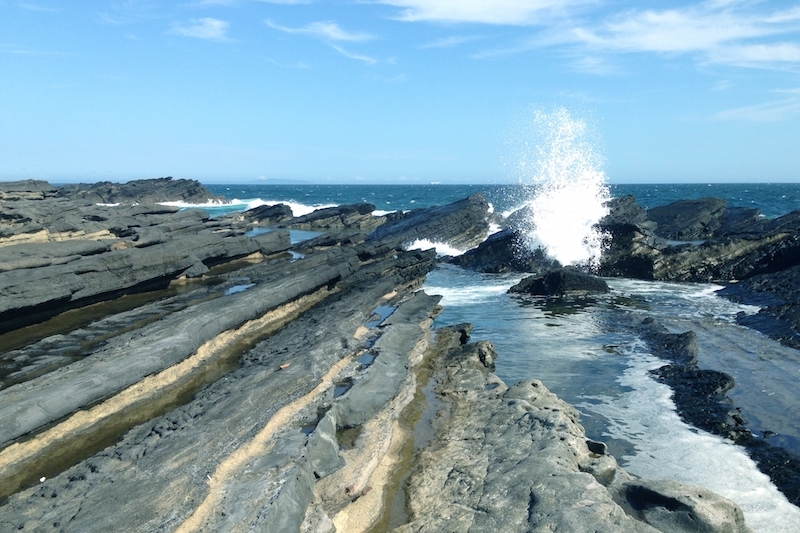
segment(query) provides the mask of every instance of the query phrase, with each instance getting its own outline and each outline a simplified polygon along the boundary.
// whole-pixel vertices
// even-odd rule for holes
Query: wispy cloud
[[[304,62],[297,62],[293,64],[289,64],[280,62],[268,57],[264,57],[265,60],[279,67],[287,69],[302,69],[300,70],[311,69],[310,65]]]
[[[335,50],[341,54],[349,58],[361,61],[371,65],[377,63],[376,59],[369,56],[348,51],[336,44],[330,43],[330,46]]]
[[[359,32],[349,32],[344,30],[335,22],[331,21],[313,22],[303,27],[295,28],[287,27],[279,25],[270,20],[265,20],[266,24],[272,28],[286,33],[306,35],[323,39],[323,40],[336,41],[362,42],[374,39],[371,34]]]
[[[621,69],[616,65],[610,62],[605,57],[584,55],[572,60],[570,64],[575,71],[604,76],[613,75],[618,75],[623,73]]]
[[[343,29],[335,22],[331,21],[314,22],[302,27],[296,28],[287,27],[279,25],[270,20],[264,22],[270,27],[276,30],[286,33],[304,35],[319,39],[338,52],[346,57],[364,62],[368,64],[374,64],[378,62],[375,58],[362,54],[350,51],[342,47],[339,43],[343,42],[358,43],[372,40],[376,37],[370,34],[362,32],[350,32]]]
[[[18,2],[17,6],[24,9],[32,11],[51,13],[59,12],[62,10],[57,8],[24,2]]]
[[[171,34],[187,37],[221,41],[228,40],[226,34],[230,24],[226,21],[208,17],[205,18],[191,19],[188,24],[180,23],[175,23],[169,31],[170,35]]]
[[[236,6],[240,4],[240,0],[196,0],[189,5],[197,7],[218,6]]]
[[[635,10],[619,14],[594,27],[573,27],[567,37],[591,50],[613,52],[648,52],[674,54],[697,54],[702,61],[744,66],[762,66],[773,64],[800,62],[800,45],[792,41],[772,42],[776,38],[796,36],[800,23],[800,8],[768,12],[763,11],[765,4],[756,0],[711,0],[682,8],[662,10]]]
[[[316,0],[255,0],[262,3],[279,4],[287,5],[308,4],[315,3]]]
[[[749,106],[726,110],[720,112],[715,115],[717,120],[764,122],[776,122],[786,120],[796,115],[800,114],[800,97],[793,97],[785,99]]]
[[[59,56],[68,55],[63,52],[55,51],[51,51],[35,50],[11,44],[0,44],[0,54],[19,55],[42,56]]]
[[[475,41],[482,38],[478,36],[453,36],[449,37],[443,38],[424,44],[418,47],[422,49],[439,48],[448,48]]]
[[[111,3],[107,11],[99,13],[99,17],[104,23],[113,24],[128,24],[160,18],[162,18],[162,6],[158,3],[151,0],[125,0]]]
[[[553,13],[562,13],[571,7],[592,2],[592,0],[378,0],[381,3],[402,8],[398,18],[407,21],[429,21],[515,25],[539,24],[550,18]]]

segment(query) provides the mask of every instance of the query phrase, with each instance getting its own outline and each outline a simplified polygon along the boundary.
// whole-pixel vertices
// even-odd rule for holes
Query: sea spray
[[[573,118],[566,109],[560,108],[550,113],[536,112],[533,122],[537,143],[532,154],[525,154],[521,162],[522,174],[520,182],[527,194],[526,205],[530,211],[523,229],[525,246],[531,250],[541,247],[552,257],[564,265],[583,265],[592,268],[598,265],[602,251],[604,236],[595,225],[609,212],[605,204],[611,197],[596,152],[586,138],[587,128],[585,121]]]

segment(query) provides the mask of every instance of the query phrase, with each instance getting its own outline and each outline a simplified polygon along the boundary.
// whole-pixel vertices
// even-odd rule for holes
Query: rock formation
[[[469,343],[469,325],[432,330],[440,298],[417,290],[437,261],[433,251],[406,251],[403,246],[424,238],[463,248],[474,247],[488,235],[488,202],[479,194],[450,205],[376,217],[370,204],[343,206],[289,219],[285,207],[214,219],[200,212],[145,203],[165,199],[178,186],[181,201],[202,201],[191,184],[164,178],[140,183],[55,188],[42,182],[22,182],[0,186],[0,357],[0,531],[242,531],[363,532],[377,526],[398,531],[678,531],[747,532],[740,509],[730,502],[696,487],[635,479],[619,468],[602,443],[587,440],[576,411],[534,380],[508,386],[491,372],[497,355],[489,342]],[[287,229],[325,229],[322,236],[293,246]],[[420,424],[430,424],[428,439],[411,438]],[[398,510],[393,496],[401,490],[408,503]],[[641,220],[637,231],[651,231]],[[390,525],[389,515],[404,517]]]
[[[436,393],[442,405],[434,422],[437,437],[420,455],[419,464],[409,478],[407,496],[410,522],[393,530],[398,533],[452,531],[548,531],[593,532],[720,531],[749,532],[738,506],[704,489],[667,482],[637,480],[620,468],[601,443],[587,440],[576,410],[552,394],[539,380],[525,381],[509,387],[490,372],[496,354],[490,343],[484,341],[455,348],[436,361]],[[463,337],[462,332],[450,330],[438,334]]]
[[[69,184],[61,186],[58,190],[58,196],[81,202],[92,203],[118,204],[170,202],[180,201],[197,204],[213,201],[225,203],[227,200],[211,193],[196,180],[180,179],[175,180],[171,177],[136,180],[125,183],[99,182],[90,184]]]
[[[583,272],[573,267],[562,268],[550,270],[541,275],[530,276],[525,278],[508,290],[509,293],[527,294],[537,296],[559,297],[570,296],[584,296],[589,294],[609,292],[609,288],[606,282],[600,278]]]

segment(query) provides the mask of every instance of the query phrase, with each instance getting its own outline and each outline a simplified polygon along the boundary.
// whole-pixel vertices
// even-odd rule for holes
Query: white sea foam
[[[595,266],[599,263],[604,236],[598,231],[595,225],[609,211],[603,204],[610,199],[610,192],[605,183],[605,177],[594,149],[586,138],[587,124],[582,120],[574,119],[566,109],[560,108],[551,113],[536,112],[534,122],[534,135],[538,142],[532,154],[523,154],[521,184],[530,192],[526,204],[532,208],[532,215],[525,229],[527,246],[532,249],[540,247],[562,264],[584,264]]]
[[[647,281],[619,278],[607,279],[609,287],[622,293],[640,298],[647,302],[651,311],[659,311],[676,318],[712,318],[726,322],[735,323],[737,314],[741,312],[750,315],[758,313],[761,308],[757,306],[743,304],[731,301],[715,293],[724,287],[714,284],[683,283],[660,281]]]
[[[490,284],[474,285],[459,287],[450,287],[425,284],[425,292],[429,294],[442,296],[441,304],[446,308],[478,305],[487,302],[505,294],[512,284],[506,283],[501,284]]]
[[[489,222],[489,228],[488,232],[490,236],[491,235],[500,232],[503,228],[499,225],[493,222]]]
[[[438,242],[425,239],[420,239],[404,246],[406,250],[424,250],[435,249],[437,253],[437,256],[458,256],[464,253],[466,251],[458,249],[446,243]]]
[[[172,206],[180,208],[213,208],[225,206],[230,205],[220,200],[209,199],[205,202],[197,203],[192,203],[181,201],[169,201],[157,202],[161,205]]]
[[[282,204],[289,206],[292,212],[293,216],[297,217],[309,214],[316,210],[326,208],[335,207],[339,204],[329,204],[309,205],[291,201],[273,200],[266,200],[259,198],[254,199],[247,199],[243,200],[237,199],[232,200],[232,203],[237,204],[246,204],[246,209],[252,209],[261,206],[272,206]]]
[[[703,486],[734,501],[742,507],[748,524],[756,531],[774,533],[800,531],[800,509],[790,504],[786,498],[757,467],[743,449],[723,439],[687,425],[677,415],[669,387],[650,378],[648,372],[663,365],[663,361],[651,355],[640,344],[629,347],[631,352],[626,359],[630,366],[617,381],[629,391],[618,397],[597,397],[598,403],[592,402],[576,405],[583,410],[599,414],[609,421],[606,437],[631,442],[638,451],[620,458],[629,472],[647,479],[671,479],[685,483]]]

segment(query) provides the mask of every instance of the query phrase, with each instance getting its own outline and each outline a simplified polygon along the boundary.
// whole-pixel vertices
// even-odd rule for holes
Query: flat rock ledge
[[[587,439],[576,410],[553,394],[538,380],[525,381],[509,387],[491,372],[496,354],[490,342],[482,341],[457,348],[436,361],[436,392],[442,406],[435,421],[436,437],[422,453],[407,484],[406,495],[410,522],[393,530],[397,533],[511,531],[539,532],[564,531],[576,532],[745,532],[750,531],[737,504],[705,489],[668,481],[646,481],[629,476],[607,452],[604,444]],[[464,329],[455,328],[438,334],[464,338]]]
[[[576,411],[534,379],[509,387],[491,372],[497,355],[489,342],[470,343],[468,324],[432,330],[440,298],[418,290],[436,263],[435,252],[405,251],[401,246],[429,236],[458,247],[474,246],[488,234],[488,203],[479,194],[447,206],[384,217],[371,216],[373,206],[361,204],[287,220],[285,210],[257,215],[287,228],[336,229],[293,250],[302,259],[289,258],[290,238],[285,228],[250,237],[255,221],[210,219],[206,213],[153,205],[101,206],[92,203],[129,191],[76,189],[72,201],[44,182],[19,182],[0,189],[0,330],[38,324],[56,312],[87,309],[91,305],[161,285],[186,289],[140,305],[111,312],[74,330],[51,335],[5,353],[14,370],[0,386],[0,531],[131,532],[201,531],[334,533],[532,531],[747,532],[741,512],[734,504],[706,490],[670,482],[637,480],[619,468],[602,443],[587,440]],[[146,186],[172,187],[172,180],[155,180]]]

